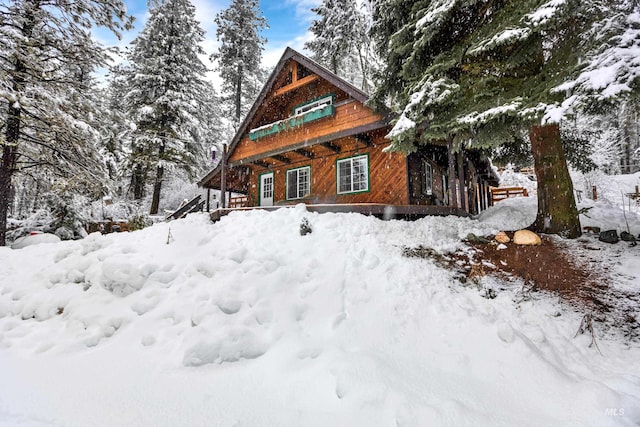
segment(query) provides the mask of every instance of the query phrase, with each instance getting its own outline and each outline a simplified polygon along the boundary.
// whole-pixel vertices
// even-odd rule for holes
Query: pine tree
[[[98,113],[95,119],[95,126],[98,130],[100,135],[99,149],[105,165],[112,188],[110,192],[122,195],[122,189],[127,185],[122,181],[129,176],[129,168],[127,163],[130,159],[126,152],[128,148],[128,139],[131,134],[131,130],[135,126],[126,110],[123,101],[128,93],[130,70],[126,65],[120,64],[111,68],[108,78],[107,87],[99,90],[97,97],[98,101]]]
[[[355,0],[324,0],[319,6],[312,9],[319,17],[311,23],[310,32],[314,34],[314,39],[304,44],[305,48],[313,52],[313,59],[326,67],[336,74],[359,86],[365,90],[369,87],[371,78],[370,73],[372,66],[375,62],[371,41],[367,32],[368,16],[359,10]]]
[[[263,16],[259,6],[258,0],[232,0],[230,6],[218,14],[214,20],[218,27],[216,33],[220,46],[219,51],[210,57],[218,63],[217,69],[223,80],[223,90],[233,106],[232,114],[236,123],[240,121],[259,92],[264,76],[263,71],[260,66],[264,46],[267,40],[259,34],[268,27],[267,22]]]
[[[148,173],[155,168],[155,175],[150,213],[155,215],[158,211],[162,186],[166,171],[176,168],[191,172],[200,153],[204,151],[202,129],[205,122],[216,119],[202,114],[201,105],[212,101],[203,97],[211,93],[205,80],[206,68],[197,55],[205,53],[200,45],[204,38],[204,33],[195,18],[195,9],[189,0],[163,0],[153,4],[145,27],[134,41],[128,59],[131,65],[129,91],[126,97],[127,110],[136,126],[131,136],[134,192],[136,199],[141,197]]]
[[[119,0],[79,0],[71,2],[59,0],[26,0],[0,4],[0,93],[5,116],[3,132],[0,141],[2,156],[0,163],[0,245],[5,245],[7,214],[11,203],[12,179],[15,173],[31,168],[47,167],[58,176],[73,178],[86,184],[101,184],[102,178],[98,163],[94,162],[96,134],[87,123],[87,117],[92,113],[86,94],[93,83],[89,76],[96,67],[104,65],[107,60],[105,49],[93,40],[89,32],[92,26],[105,27],[119,35],[119,31],[130,28],[132,18],[127,17],[124,4]]]
[[[475,147],[498,146],[528,128],[538,177],[538,215],[533,229],[574,237],[580,234],[580,226],[557,123],[567,114],[611,96],[604,91],[589,84],[593,70],[601,70],[597,60],[610,56],[612,50],[620,46],[620,34],[630,27],[623,22],[633,9],[632,2],[621,4],[571,0],[563,1],[526,0],[521,2],[476,0],[461,2],[382,0],[376,6],[376,35],[381,53],[388,52],[383,81],[374,97],[376,103],[392,100],[402,113],[392,134],[397,149],[413,151],[416,138],[424,142],[447,141],[450,146],[460,149],[469,144]],[[608,18],[619,25],[607,27],[607,47],[603,48],[602,40],[594,42],[591,32]],[[613,81],[630,83],[635,79],[633,70]],[[626,61],[631,71],[632,61]]]

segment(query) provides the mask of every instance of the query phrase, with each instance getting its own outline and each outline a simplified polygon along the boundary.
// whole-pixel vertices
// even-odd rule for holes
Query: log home
[[[222,189],[222,205],[229,208],[266,207],[305,203],[322,211],[355,211],[380,215],[390,211],[397,216],[415,216],[477,213],[488,206],[489,195],[488,186],[497,180],[487,159],[474,152],[458,153],[456,161],[445,145],[422,145],[417,152],[410,155],[385,151],[391,142],[384,137],[390,132],[392,117],[386,112],[376,112],[366,106],[368,95],[298,52],[287,48],[252,107],[225,151],[219,164],[198,183],[206,189]],[[463,190],[463,197],[457,196],[452,200],[450,188],[449,182],[456,182],[456,187]],[[457,169],[455,180],[449,181],[450,163]]]

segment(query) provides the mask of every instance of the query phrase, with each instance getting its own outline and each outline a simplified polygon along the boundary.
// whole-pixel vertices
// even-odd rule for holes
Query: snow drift
[[[480,235],[498,231],[496,223],[449,217],[423,219],[415,222],[383,221],[355,214],[312,214],[301,205],[291,209],[234,213],[213,225],[204,214],[122,235],[91,235],[84,240],[0,251],[0,425],[130,426],[215,425],[315,426],[522,425],[633,425],[640,420],[640,348],[614,335],[598,337],[602,355],[589,346],[589,337],[573,337],[583,315],[542,294],[532,301],[517,301],[517,290],[486,276],[480,285],[500,289],[496,299],[486,299],[476,286],[460,284],[450,272],[427,260],[402,257],[402,248],[422,245],[442,252],[461,248],[461,240],[470,232]],[[306,216],[314,232],[300,236],[300,223]],[[515,209],[511,200],[503,208]]]

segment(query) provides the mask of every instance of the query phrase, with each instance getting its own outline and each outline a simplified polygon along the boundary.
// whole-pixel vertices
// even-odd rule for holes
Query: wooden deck
[[[428,216],[445,216],[452,215],[464,217],[469,217],[468,213],[462,209],[443,206],[395,205],[364,203],[359,204],[318,204],[306,205],[306,210],[310,212],[327,213],[357,213],[376,217],[387,220],[393,219],[414,220]],[[215,222],[232,212],[238,212],[254,210],[263,210],[272,211],[285,208],[294,208],[296,205],[283,205],[281,206],[259,207],[220,208],[210,213],[211,220]]]

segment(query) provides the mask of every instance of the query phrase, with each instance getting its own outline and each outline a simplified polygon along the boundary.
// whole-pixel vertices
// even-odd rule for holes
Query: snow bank
[[[582,317],[550,297],[520,302],[518,288],[485,277],[478,286],[462,286],[451,273],[428,260],[402,257],[402,247],[427,246],[444,253],[461,247],[460,240],[470,232],[481,235],[496,232],[508,220],[524,222],[532,206],[517,209],[515,199],[502,202],[480,220],[432,217],[413,222],[383,221],[355,214],[311,214],[302,206],[270,212],[234,212],[214,225],[202,214],[130,233],[90,236],[84,240],[28,247],[18,251],[0,249],[0,425],[131,426],[217,425],[314,426],[461,425],[632,425],[640,420],[640,348],[612,335],[598,337],[603,356],[589,346],[588,336],[573,337]],[[300,237],[299,225],[306,216],[314,232]],[[496,288],[497,299],[483,299],[480,287]]]

